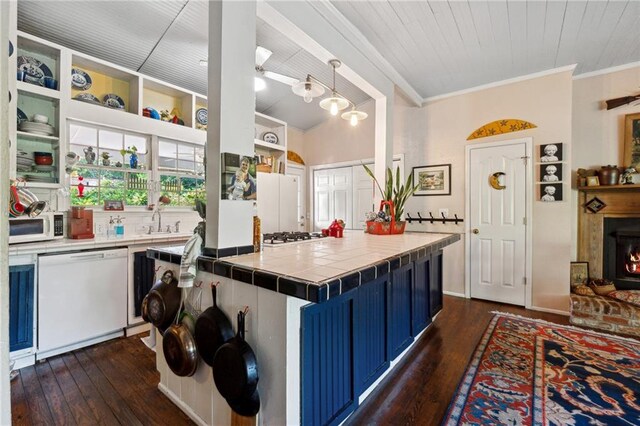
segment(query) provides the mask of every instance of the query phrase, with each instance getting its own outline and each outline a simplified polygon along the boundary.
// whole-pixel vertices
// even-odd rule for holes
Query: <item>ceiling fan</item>
[[[288,76],[263,69],[263,64],[269,59],[273,52],[261,46],[257,46],[255,53],[255,69],[257,73],[266,78],[291,86],[295,85],[300,82],[298,79]],[[264,89],[265,85],[264,80],[262,80],[258,77],[255,78],[255,90],[258,91]]]

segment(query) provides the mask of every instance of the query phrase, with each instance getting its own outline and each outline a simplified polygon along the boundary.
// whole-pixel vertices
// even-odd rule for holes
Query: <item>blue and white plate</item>
[[[81,90],[88,90],[92,84],[92,80],[89,74],[82,70],[78,68],[72,68],[72,87]]]
[[[110,108],[119,109],[124,109],[125,107],[124,101],[120,97],[115,94],[108,94],[103,97],[103,104],[108,107]]]
[[[28,121],[28,118],[26,114],[19,108],[17,108],[17,124],[20,125],[20,123],[24,121]]]
[[[102,105],[102,104],[99,99],[95,96],[89,93],[80,93],[73,98],[77,100],[98,105]]]
[[[42,62],[30,56],[19,56],[17,59],[17,68],[25,73],[24,77],[24,81],[34,84],[44,85],[44,77],[53,77],[51,70]]]
[[[196,120],[199,124],[203,125],[207,125],[208,123],[208,110],[204,108],[201,108],[196,111]]]

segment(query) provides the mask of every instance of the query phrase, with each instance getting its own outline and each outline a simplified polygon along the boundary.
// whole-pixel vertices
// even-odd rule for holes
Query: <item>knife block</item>
[[[72,207],[68,220],[68,236],[72,239],[90,239],[94,238],[93,227],[93,210],[88,210],[83,207]]]

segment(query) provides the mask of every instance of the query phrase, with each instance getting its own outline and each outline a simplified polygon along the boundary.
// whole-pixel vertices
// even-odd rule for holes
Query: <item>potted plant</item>
[[[401,184],[400,177],[400,168],[397,167],[395,175],[395,183],[392,168],[387,168],[385,175],[385,181],[384,190],[369,167],[363,164],[364,169],[373,180],[377,186],[382,198],[380,206],[380,210],[377,214],[373,212],[367,215],[367,227],[366,232],[374,234],[403,234],[406,223],[402,218],[405,204],[407,200],[418,188],[419,184],[412,185],[411,175],[408,176],[404,184]]]
[[[108,152],[104,152],[101,154],[102,160],[102,165],[105,166],[110,166],[110,155]]]

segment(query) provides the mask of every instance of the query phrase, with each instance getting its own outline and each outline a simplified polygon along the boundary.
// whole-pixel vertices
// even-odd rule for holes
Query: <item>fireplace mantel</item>
[[[589,262],[589,271],[590,277],[601,278],[603,273],[603,247],[604,219],[608,217],[621,218],[640,218],[640,185],[616,185],[610,186],[579,187],[578,216],[578,260]],[[596,197],[607,206],[597,213],[590,212],[584,205]]]

